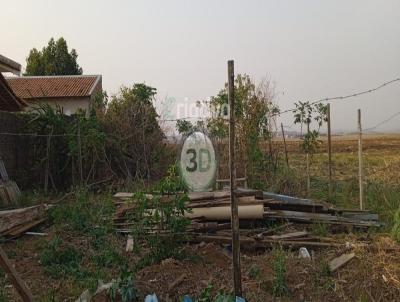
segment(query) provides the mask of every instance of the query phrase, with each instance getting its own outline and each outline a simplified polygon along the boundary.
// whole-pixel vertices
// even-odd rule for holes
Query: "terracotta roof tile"
[[[60,97],[78,97],[91,96],[96,87],[101,84],[101,75],[95,75],[91,76],[87,75],[82,76],[46,76],[12,77],[6,79],[17,96],[23,99],[45,98]]]

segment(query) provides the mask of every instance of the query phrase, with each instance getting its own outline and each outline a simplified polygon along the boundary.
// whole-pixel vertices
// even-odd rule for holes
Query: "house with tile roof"
[[[2,73],[12,73],[16,75],[19,75],[21,71],[21,65],[14,61],[1,55],[0,56],[0,111],[21,111],[26,105],[21,99],[17,97],[5,79]]]
[[[66,115],[74,114],[79,110],[85,110],[87,113],[92,100],[96,94],[102,91],[102,75],[68,75],[66,76],[34,76],[12,77],[5,78],[9,85],[16,95],[28,104],[28,110],[33,108],[39,104],[49,104],[55,106],[60,106]]]

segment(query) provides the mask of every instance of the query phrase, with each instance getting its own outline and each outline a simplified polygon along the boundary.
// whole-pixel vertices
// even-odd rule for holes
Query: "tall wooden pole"
[[[327,116],[328,144],[328,158],[329,178],[329,199],[333,198],[332,197],[333,188],[332,177],[332,154],[331,135],[331,118],[330,109],[330,105],[328,102],[327,107]]]
[[[288,155],[286,143],[284,128],[282,123],[281,124],[281,128],[282,134],[284,145],[285,158],[286,160],[287,166],[289,169],[289,164]]]
[[[360,202],[360,210],[364,210],[364,201],[363,182],[363,169],[362,150],[362,135],[361,116],[361,111],[362,110],[358,109],[358,128],[359,132],[358,147],[359,170],[359,186]]]
[[[228,91],[229,113],[230,117],[229,122],[229,157],[230,179],[230,190],[231,212],[232,243],[233,257],[234,285],[235,296],[242,296],[241,272],[240,253],[239,222],[238,211],[238,201],[235,195],[236,185],[235,155],[235,119],[234,96],[234,61],[230,60],[228,63]]]
[[[307,150],[306,157],[306,164],[307,182],[307,196],[310,196],[311,187],[310,172],[310,157],[309,150]],[[310,125],[311,124],[307,123],[307,135],[311,134],[310,133]]]
[[[78,156],[79,172],[80,182],[79,184],[82,188],[83,182],[83,171],[82,154],[81,140],[80,127],[80,121],[78,118],[78,130],[77,134],[78,146]]]

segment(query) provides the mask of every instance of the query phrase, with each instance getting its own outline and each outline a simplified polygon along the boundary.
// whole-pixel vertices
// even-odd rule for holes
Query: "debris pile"
[[[278,243],[282,245],[297,247],[307,246],[316,247],[342,247],[343,245],[328,239],[315,236],[304,230],[299,231],[295,229],[284,234],[276,235],[278,229],[264,228],[259,228],[265,223],[279,221],[287,224],[279,227],[283,229],[290,224],[308,224],[313,223],[355,227],[359,228],[380,227],[378,215],[367,211],[343,209],[336,208],[332,205],[325,202],[297,198],[250,189],[238,189],[235,194],[238,199],[238,210],[240,222],[241,244],[267,247]],[[190,201],[186,204],[187,210],[184,215],[191,220],[191,224],[187,231],[192,242],[212,242],[231,243],[230,222],[231,215],[230,196],[230,191],[217,191],[215,192],[193,192],[188,195]],[[116,193],[113,198],[118,206],[114,219],[115,225],[120,233],[130,233],[129,226],[133,224],[129,219],[129,214],[135,210],[136,206],[132,193]],[[162,196],[167,203],[169,196]],[[151,199],[153,195],[147,195]]]
[[[0,237],[17,237],[22,235],[29,230],[34,227],[44,222],[47,218],[46,213],[47,205],[44,204],[30,207],[11,210],[0,211]]]

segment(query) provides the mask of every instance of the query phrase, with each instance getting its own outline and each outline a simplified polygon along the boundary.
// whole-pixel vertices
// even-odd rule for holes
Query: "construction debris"
[[[336,225],[362,227],[363,228],[380,226],[377,215],[366,211],[339,209],[328,203],[305,199],[297,198],[255,190],[241,188],[236,191],[239,206],[240,230],[241,236],[240,243],[258,247],[269,247],[275,244],[292,247],[345,247],[344,245],[334,242],[328,238],[322,238],[310,235],[308,231],[295,229],[282,234],[277,234],[295,223],[307,224],[314,223],[320,223]],[[216,191],[214,192],[192,192],[188,194],[189,201],[186,205],[187,210],[184,215],[193,221],[187,230],[187,240],[194,242],[209,241],[224,243],[231,243],[231,226],[230,191]],[[118,193],[113,196],[117,207],[114,218],[114,223],[120,233],[130,233],[130,226],[135,223],[130,219],[137,206],[135,202],[133,193]],[[277,227],[265,229],[257,229],[254,225],[258,222],[263,223],[282,221],[287,223]],[[172,196],[158,196],[163,203],[171,200]],[[152,195],[147,196],[150,200],[156,197]],[[208,233],[204,235],[198,233]]]
[[[126,245],[126,252],[130,252],[133,251],[133,247],[134,243],[133,238],[131,235],[128,235],[128,237]]]
[[[10,280],[24,302],[34,302],[33,297],[29,289],[26,285],[24,281],[22,280],[9,260],[6,254],[0,245],[0,266],[7,274]]]
[[[333,272],[344,265],[348,262],[355,257],[355,253],[351,253],[347,254],[343,254],[329,262],[329,268],[331,272]]]
[[[23,234],[34,227],[44,222],[47,218],[46,213],[47,205],[44,204],[25,208],[21,208],[12,210],[0,211],[0,236],[13,237],[17,237]]]

